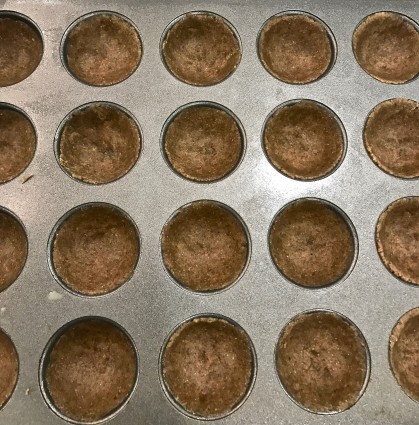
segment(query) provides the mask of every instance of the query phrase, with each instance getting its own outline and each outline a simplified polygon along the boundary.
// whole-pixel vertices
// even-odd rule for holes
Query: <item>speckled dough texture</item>
[[[38,66],[42,58],[43,52],[43,44],[42,39],[38,31],[24,21],[17,18],[7,17],[0,17],[0,87],[12,85],[20,82],[33,73]]]
[[[414,178],[419,177],[419,103],[412,100],[399,98],[385,101],[376,106],[371,112],[366,123],[364,130],[364,143],[369,155],[376,165],[386,172],[397,177],[408,178]]]
[[[273,16],[266,22],[260,33],[258,44],[258,49],[260,60],[267,71],[276,78],[285,82],[295,84],[306,84],[321,78],[329,68],[333,60],[333,46],[325,27],[321,22],[309,16],[302,14],[286,14],[288,15]]]
[[[0,292],[4,290],[8,287],[18,278],[24,267],[28,252],[28,244],[25,231],[19,221],[7,212],[0,210]]]
[[[79,180],[93,184],[103,184],[111,182],[125,175],[134,165],[138,159],[141,147],[141,136],[138,128],[134,120],[124,112],[115,106],[107,104],[92,104],[73,113],[65,124],[59,137],[59,155],[60,163],[69,174]]]
[[[162,43],[162,55],[167,67],[174,76],[186,83],[199,86],[205,86],[219,83],[230,75],[237,67],[241,58],[240,44],[233,31],[223,18],[205,13],[187,13],[178,20],[168,31]]]
[[[412,284],[419,285],[419,197],[412,197],[410,198],[402,198],[391,203],[380,216],[376,228],[376,240],[378,252],[384,264],[389,271],[404,281]]]
[[[269,241],[272,257],[279,270],[289,279],[295,283],[307,287],[321,287],[334,283],[344,276],[350,268],[355,252],[353,235],[349,226],[341,215],[329,206],[320,200],[301,199],[290,204],[276,216],[270,231]]]
[[[110,206],[100,205],[89,205],[76,210],[61,224],[57,231],[53,241],[52,258],[54,269],[58,277],[72,290],[85,295],[100,295],[108,293],[123,285],[133,274],[138,259],[140,246],[135,226],[122,212]]]
[[[126,401],[133,389],[137,378],[137,358],[135,350],[129,338],[116,326],[104,320],[90,319],[70,325],[54,344],[50,353],[45,372],[46,387],[52,401],[61,414],[73,420],[84,422],[91,422],[101,420],[114,412]]]
[[[183,286],[194,291],[213,291],[225,288],[235,282],[243,271],[247,261],[249,250],[246,232],[240,220],[229,210],[211,201],[197,201],[183,208],[164,226],[162,234],[162,255],[165,266],[171,275]]]
[[[27,117],[18,111],[0,105],[0,184],[12,180],[24,171],[32,160],[35,153],[36,145],[36,135],[33,125]]]
[[[311,411],[318,413],[326,413],[343,411],[355,404],[360,396],[367,376],[368,355],[365,341],[360,335],[357,328],[335,313],[329,312],[311,312],[301,314],[292,320],[283,330],[277,345],[276,358],[277,370],[282,384],[287,392],[298,404]]]
[[[332,113],[323,106],[313,101],[305,100],[287,105],[281,106],[269,117],[266,124],[263,137],[264,147],[267,157],[276,169],[291,178],[305,180],[310,180],[323,177],[332,171],[341,161],[345,148],[344,136],[337,120]]]
[[[405,393],[414,400],[419,401],[419,308],[415,308],[403,315],[393,329],[390,337],[389,348],[389,358],[392,371],[397,381]]]
[[[126,79],[136,70],[140,62],[142,54],[142,45],[140,37],[135,28],[128,21],[117,15],[103,13],[87,17],[75,25],[70,31],[65,41],[64,52],[66,64],[70,72],[78,79],[87,84],[98,86],[109,86],[120,82]]]
[[[352,41],[354,54],[360,66],[370,75],[374,78],[382,82],[387,83],[398,84],[406,82],[416,77],[419,72],[419,33],[416,27],[402,15],[394,12],[379,12],[371,15],[361,22],[354,32]]]
[[[14,390],[18,378],[19,362],[17,353],[14,344],[6,333],[0,329],[0,410],[2,409],[10,398]]]
[[[188,179],[201,182],[208,182],[217,180],[232,172],[240,160],[243,149],[242,135],[234,118],[223,110],[215,107],[197,105],[189,107],[179,113],[169,125],[164,136],[164,150],[168,160],[176,172]]]
[[[253,375],[254,361],[249,338],[242,329],[222,319],[206,317],[194,319],[180,326],[171,336],[164,350],[162,358],[162,371],[164,383],[169,392],[178,404],[189,413],[201,417],[207,418],[223,416],[231,411],[243,400],[250,388]]]

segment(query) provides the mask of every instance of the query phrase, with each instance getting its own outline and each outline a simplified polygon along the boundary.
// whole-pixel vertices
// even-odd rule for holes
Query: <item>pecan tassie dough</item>
[[[249,243],[245,229],[242,223],[235,214],[224,207],[212,201],[197,201],[180,209],[176,215],[164,226],[162,234],[162,254],[164,264],[171,275],[178,283],[191,290],[205,292],[221,290],[233,284],[240,276],[246,265],[249,253]]]
[[[324,106],[316,102],[308,100],[303,100],[279,106],[268,119],[264,128],[263,141],[265,152],[269,160],[276,169],[291,178],[303,180],[311,180],[323,177],[334,171],[341,161],[345,151],[345,140],[343,131],[336,117]]]
[[[367,377],[368,367],[368,350],[364,339],[355,326],[336,313],[316,311],[301,314],[293,319],[283,330],[277,345],[276,358],[277,370],[282,384],[291,397],[299,404],[308,410],[318,413],[340,412],[347,409],[356,403],[361,395]]]
[[[323,287],[335,283],[347,273],[351,266],[355,253],[354,237],[349,226],[342,215],[326,204],[318,200],[306,199],[301,199],[291,203],[277,215],[272,225],[269,237],[271,254],[278,269],[289,279],[296,284],[309,288]]]
[[[135,224],[119,210],[109,205],[91,204],[77,209],[61,223],[54,236],[52,251],[52,261],[55,273],[68,288],[80,294],[94,296],[106,294],[120,287],[132,276],[139,256],[140,245]]]
[[[64,60],[69,70],[76,78],[85,83],[96,86],[109,86],[120,82],[128,78],[136,69],[141,61],[142,51],[142,45],[140,37],[133,25],[119,15],[108,13],[91,15],[77,23],[70,31],[64,43]]]
[[[137,378],[137,371],[138,367],[135,349],[131,341],[125,333],[115,325],[105,320],[94,318],[80,321],[73,324],[60,336],[51,349],[45,371],[46,385],[50,399],[61,414],[73,420],[84,422],[94,422],[105,418],[110,415],[126,401],[133,389]]]
[[[162,358],[162,372],[164,384],[177,403],[188,412],[197,416],[207,418],[223,416],[229,413],[241,402],[248,392],[252,382],[254,361],[249,338],[242,329],[223,319],[212,317],[199,317],[185,323],[175,330],[165,346]]]
[[[188,13],[183,16],[169,28],[162,43],[162,54],[165,64],[172,74],[180,80],[191,85],[206,86],[218,83],[227,78],[237,67],[241,58],[241,51],[240,44],[235,34],[225,20],[219,16],[205,13]]]
[[[384,83],[398,84],[407,82],[416,77],[419,73],[419,32],[416,26],[404,16],[398,13],[392,12],[378,12],[369,16],[360,23],[354,32],[352,41],[354,54],[360,66],[370,75],[374,78]]]
[[[0,87],[12,85],[20,82],[33,73],[38,66],[42,58],[43,52],[43,42],[40,33],[32,24],[25,22],[24,18],[15,17],[6,13],[4,16],[0,16]]]
[[[276,78],[287,83],[298,84],[306,84],[319,79],[328,71],[334,60],[334,47],[324,24],[308,15],[302,14],[286,14],[271,17],[265,24],[261,31],[258,42],[258,48],[260,60],[267,71]]]
[[[60,164],[74,178],[90,184],[104,184],[112,182],[124,176],[135,164],[139,157],[141,149],[141,135],[138,127],[134,120],[126,113],[115,105],[109,104],[94,103],[72,113],[63,126],[58,141],[58,151]]]
[[[168,126],[163,141],[166,158],[175,171],[182,176],[193,181],[202,182],[210,182],[218,180],[226,176],[234,170],[240,161],[243,151],[243,138],[237,122],[230,114],[214,106],[192,105],[181,111]]]

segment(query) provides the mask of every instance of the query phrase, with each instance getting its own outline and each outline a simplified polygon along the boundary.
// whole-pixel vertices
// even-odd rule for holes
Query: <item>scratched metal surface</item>
[[[419,21],[418,0],[372,0],[367,2],[290,0],[261,2],[200,0],[195,1],[95,0],[2,0],[0,9],[18,11],[30,17],[40,27],[44,43],[44,57],[36,71],[21,83],[0,89],[0,101],[11,103],[23,109],[35,123],[38,143],[34,160],[22,176],[0,187],[0,205],[13,211],[24,223],[29,238],[29,254],[25,269],[16,282],[0,295],[0,325],[13,339],[20,357],[19,380],[13,396],[0,414],[0,423],[6,425],[48,425],[65,423],[49,409],[41,395],[38,378],[39,360],[49,339],[62,325],[80,316],[99,315],[115,321],[125,328],[135,341],[140,359],[138,385],[128,405],[108,423],[113,424],[191,424],[197,422],[176,410],[166,397],[159,382],[159,353],[166,336],[175,325],[194,314],[211,312],[226,315],[241,325],[251,337],[256,350],[258,367],[255,386],[246,402],[233,414],[220,420],[218,424],[411,425],[419,424],[419,405],[405,395],[392,376],[387,359],[388,338],[393,325],[402,314],[419,304],[419,289],[397,280],[382,265],[374,245],[374,227],[380,212],[391,202],[403,196],[419,195],[418,182],[398,179],[385,174],[372,163],[364,149],[361,134],[368,112],[378,103],[388,98],[403,97],[419,100],[419,79],[404,85],[387,85],[374,80],[358,66],[351,49],[352,32],[360,20],[372,12],[383,10],[399,11]],[[337,415],[316,415],[303,410],[291,401],[279,384],[274,365],[274,351],[278,336],[285,323],[296,314],[314,308],[334,309],[354,321],[366,338],[371,354],[371,377],[364,395],[354,407]],[[114,293],[95,299],[82,298],[67,292],[54,280],[47,262],[47,244],[50,233],[58,219],[73,207],[91,201],[109,202],[125,210],[136,221],[142,241],[141,256],[133,278]],[[168,217],[179,207],[196,199],[212,199],[225,203],[239,213],[249,229],[252,247],[249,266],[238,283],[217,295],[203,296],[186,291],[172,282],[162,265],[159,244],[160,232]],[[343,283],[321,290],[304,290],[284,280],[272,264],[267,245],[268,227],[275,213],[288,202],[301,197],[319,197],[334,203],[350,217],[356,229],[359,241],[359,256],[351,274]],[[54,153],[54,135],[61,121],[72,109],[90,101],[112,101],[128,109],[139,121],[144,137],[141,157],[129,174],[114,183],[95,187],[79,183],[68,177],[57,164]],[[266,158],[261,147],[261,131],[266,116],[280,103],[297,98],[314,99],[327,105],[340,117],[347,132],[348,146],[346,157],[336,172],[324,179],[312,182],[294,181],[275,171]],[[160,133],[167,117],[180,106],[193,101],[219,102],[238,116],[246,132],[247,144],[243,161],[231,176],[214,184],[194,184],[179,177],[168,168],[160,149]],[[135,73],[125,81],[112,87],[96,88],[84,85],[68,74],[61,62],[59,52],[61,38],[68,25],[85,13],[101,9],[117,11],[131,19],[139,27],[144,49],[141,64]],[[174,78],[161,62],[159,50],[160,38],[166,26],[176,17],[191,10],[207,10],[220,14],[232,23],[240,35],[243,51],[241,63],[231,77],[216,86],[199,88],[187,85]],[[256,50],[257,35],[264,21],[272,15],[290,8],[310,12],[327,23],[336,38],[338,49],[336,64],[326,77],[312,84],[297,86],[279,82],[268,74],[259,61]],[[34,174],[31,180],[22,185],[23,177]]]

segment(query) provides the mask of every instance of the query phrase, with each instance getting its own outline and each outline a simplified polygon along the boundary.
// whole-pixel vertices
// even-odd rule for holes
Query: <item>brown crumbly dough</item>
[[[419,401],[419,308],[415,308],[403,315],[395,326],[390,337],[389,346],[389,354],[390,364],[394,375],[397,381],[405,393],[414,400]]]
[[[344,137],[340,126],[335,117],[324,107],[316,102],[310,101],[300,101],[289,105],[285,105],[277,109],[268,120],[264,132],[264,147],[268,158],[277,170],[294,179],[309,180],[319,178],[328,174],[340,163],[344,150]]]
[[[222,319],[206,317],[194,319],[180,326],[171,336],[163,352],[162,365],[164,383],[169,392],[180,406],[191,414],[203,417],[218,417],[229,413],[240,403],[249,391],[253,377],[254,361],[249,339],[243,330]]]
[[[65,53],[66,63],[71,73],[78,79],[85,83],[96,86],[108,86],[121,82],[130,76],[136,69],[140,63],[142,52],[142,44],[139,35],[134,27],[126,20],[118,16],[110,14],[99,14],[84,19],[71,29],[65,42]]]
[[[364,140],[365,146],[369,155],[376,165],[386,172],[397,177],[408,178],[414,178],[419,177],[419,103],[412,100],[399,98],[389,100],[381,103],[374,108],[369,116],[364,129]]]
[[[93,184],[102,184],[111,182],[125,175],[134,165],[139,157],[141,146],[141,136],[138,128],[134,120],[121,110],[114,106],[93,104],[81,110],[74,112],[64,126],[60,136],[59,144],[60,162],[70,175],[77,179]]]
[[[88,319],[70,326],[60,337],[51,350],[45,373],[46,385],[51,400],[58,410],[67,417],[80,422],[91,422],[103,419],[120,407],[128,398],[134,387],[137,376],[137,359],[134,347],[127,335],[116,326],[104,320]]]
[[[35,153],[36,145],[36,136],[34,128],[31,122],[24,114],[9,108],[0,106],[0,184],[12,180],[24,171],[31,161]]]
[[[284,209],[275,219],[270,232],[269,239],[271,253],[275,263],[281,272],[289,279],[295,283],[307,287],[321,287],[334,283],[344,276],[349,269],[354,257],[354,241],[350,228],[342,216],[332,208],[320,201],[303,199],[295,201]]]
[[[236,281],[242,272],[246,264],[249,250],[246,232],[240,220],[231,212],[225,208],[211,201],[197,201],[181,209],[163,228],[162,239],[162,252],[164,264],[172,276],[182,285],[189,289],[196,291],[216,291],[227,287]]]
[[[305,15],[291,15],[273,16],[267,22],[262,29],[259,37],[258,48],[260,60],[267,71],[276,78],[285,82],[295,84],[305,84],[316,80],[323,76],[329,68],[333,59],[333,47],[325,26],[317,20]]]
[[[318,413],[341,412],[355,404],[361,395],[367,375],[368,356],[365,340],[361,337],[357,328],[335,313],[327,312],[308,312],[300,315],[293,319],[283,330],[277,345],[276,358],[277,370],[282,384],[290,396],[298,403],[308,410]]]
[[[17,353],[14,345],[9,336],[0,329],[0,410],[7,403],[13,392],[18,378],[19,362]]]
[[[378,252],[386,268],[396,276],[409,283],[419,285],[419,197],[413,197],[411,198],[402,198],[390,204],[384,212],[380,215],[376,229],[376,240]]]
[[[232,116],[216,107],[196,106],[191,106],[179,113],[168,127],[164,139],[164,148],[168,160],[176,172],[191,180],[203,182],[215,181],[227,175],[235,168],[240,160],[243,148],[242,137],[238,125]]]
[[[419,33],[413,24],[402,15],[394,12],[379,12],[371,15],[361,22],[354,32],[352,41],[354,54],[360,66],[372,77],[382,82],[397,84],[404,83],[416,77],[419,72]]]
[[[12,284],[18,277],[22,271],[26,261],[28,250],[28,244],[25,231],[19,221],[10,214],[0,210],[0,292],[4,290]]]
[[[43,53],[43,44],[42,39],[38,31],[33,28],[33,26],[17,18],[4,17],[6,18],[0,18],[0,86],[7,86],[15,84],[25,79],[36,70],[41,60]]]
[[[219,83],[230,75],[237,67],[241,58],[241,52],[239,43],[234,33],[223,18],[205,13],[187,13],[169,29],[162,44],[162,52],[165,63],[172,74],[185,83],[200,86],[205,86]]]
[[[135,227],[132,222],[119,211],[110,206],[94,205],[80,208],[71,214],[61,225],[56,233],[53,245],[52,258],[55,271],[60,279],[71,289],[79,293],[87,295],[100,295],[108,293],[123,285],[133,274],[138,259],[140,246]]]

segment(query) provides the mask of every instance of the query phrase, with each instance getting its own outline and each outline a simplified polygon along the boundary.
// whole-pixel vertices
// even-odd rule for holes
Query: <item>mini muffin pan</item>
[[[397,346],[395,326],[410,311],[419,306],[419,286],[416,282],[419,252],[416,220],[403,219],[414,224],[399,238],[393,232],[385,241],[406,244],[397,249],[408,261],[413,278],[407,283],[378,252],[381,235],[376,229],[380,215],[397,199],[419,197],[417,162],[400,149],[395,153],[409,163],[409,173],[397,173],[382,165],[377,153],[367,151],[365,124],[377,106],[391,99],[410,99],[412,105],[419,100],[419,67],[418,34],[419,2],[412,0],[361,2],[290,0],[282,1],[194,1],[109,0],[101,2],[90,0],[23,0],[1,2],[0,19],[17,19],[39,33],[38,66],[19,82],[0,84],[0,104],[23,113],[33,126],[36,138],[35,154],[12,179],[0,185],[0,210],[19,222],[26,235],[28,251],[22,270],[14,282],[0,292],[0,330],[11,339],[18,357],[17,382],[0,411],[1,425],[57,425],[65,423],[89,423],[171,425],[202,423],[207,419],[217,419],[216,424],[351,425],[413,425],[419,422],[419,405],[404,376],[416,363],[390,365],[390,348],[408,350],[407,344],[418,339],[419,328]],[[60,411],[49,395],[45,367],[52,346],[70,324],[91,318],[104,319],[126,333],[138,359],[136,379],[118,405],[100,406],[107,415],[81,422]],[[277,346],[285,327],[301,314],[312,312],[334,312],[357,330],[365,345],[365,382],[349,407],[322,410],[302,405],[285,387],[277,370]],[[163,381],[162,354],[174,330],[201,317],[222,318],[248,335],[253,358],[251,383],[245,395],[225,413],[207,416],[184,409]],[[161,243],[164,226],[184,207],[198,201],[213,201],[233,212],[245,228],[249,251],[244,268],[232,284],[220,291],[193,291],[181,286],[164,266]],[[96,295],[70,289],[58,278],[51,256],[55,231],[73,209],[97,203],[115,208],[132,221],[140,246],[135,266],[116,287]],[[315,199],[341,213],[354,238],[354,258],[344,274],[334,284],[323,287],[298,286],[277,269],[270,252],[269,233],[274,219],[284,207],[299,199]],[[95,102],[101,105],[114,105],[135,121],[141,140],[132,162],[109,183],[87,184],[67,174],[60,163],[59,134],[70,115]],[[277,170],[267,156],[263,140],[266,121],[280,106],[308,100],[323,106],[337,118],[345,142],[340,157],[320,176],[305,181]],[[233,117],[241,134],[241,154],[225,175],[210,182],[187,179],[172,168],[164,147],[165,131],[176,116],[190,105],[215,106]],[[285,81],[270,74],[262,63],[258,48],[262,29],[272,16],[305,16],[324,26],[331,47],[330,60],[312,82]],[[234,51],[233,66],[215,81],[185,83],[165,59],[162,49],[173,24],[196,14],[208,13],[211,21],[224,22],[239,51]],[[99,14],[123,19],[138,45],[130,69],[114,79],[87,84],[72,75],[66,56],[72,40],[66,38],[76,24]],[[391,48],[391,57],[410,63],[407,78],[372,77],[373,72],[352,52],[359,42],[352,39],[356,29],[376,12],[397,12],[396,22],[409,22],[409,46],[400,46],[400,55]],[[201,27],[182,58],[182,66],[216,45],[220,51],[188,70],[192,73],[217,75],[217,69],[201,70],[200,65],[222,66],[217,55],[225,46],[201,38]],[[417,120],[405,124],[413,129],[396,133],[409,135],[409,152],[418,155]],[[116,43],[113,50],[104,49],[108,59],[126,56]],[[106,143],[98,148],[103,161],[116,154]],[[310,45],[301,52],[294,62],[310,61]],[[380,58],[381,50],[375,51],[374,64],[386,68]],[[204,143],[195,150],[211,154]],[[372,46],[365,39],[365,32],[361,40],[366,50]],[[88,57],[83,64],[95,74]],[[391,25],[391,38],[397,40],[397,33]],[[290,41],[294,36],[285,30],[284,37]],[[106,35],[118,34],[118,28],[112,28]],[[86,54],[81,44],[78,55]],[[405,116],[394,122],[404,124]],[[188,21],[193,33],[193,18]]]

